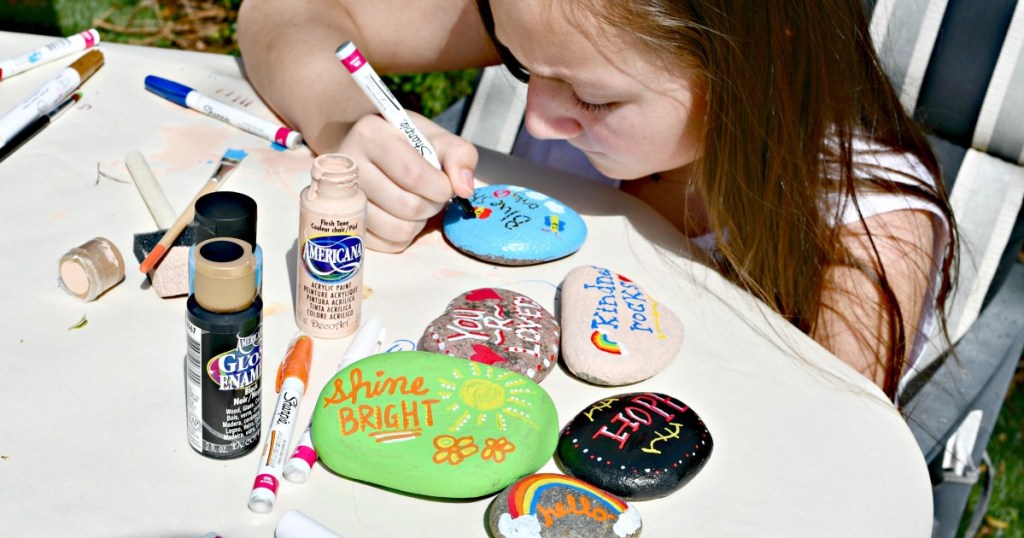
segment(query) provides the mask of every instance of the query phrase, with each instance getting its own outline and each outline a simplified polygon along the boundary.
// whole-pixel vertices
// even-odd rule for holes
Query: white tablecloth
[[[271,536],[280,516],[296,508],[347,538],[378,536],[486,536],[484,513],[490,498],[450,502],[429,501],[350,481],[318,465],[305,485],[283,481],[274,513],[255,515],[245,507],[260,449],[235,460],[212,460],[194,453],[186,439],[183,372],[185,300],[157,298],[131,256],[133,234],[157,229],[123,165],[125,154],[136,149],[145,156],[177,212],[187,203],[227,148],[243,148],[249,155],[224,187],[251,195],[259,205],[258,239],[264,250],[264,424],[274,410],[273,373],[296,327],[292,312],[298,192],[308,183],[309,151],[276,151],[266,141],[159,98],[143,89],[145,74],[161,75],[272,118],[241,74],[237,59],[225,56],[103,44],[107,63],[84,85],[82,102],[0,165],[0,409],[0,536],[197,536],[213,531],[227,537]],[[930,532],[932,508],[928,475],[919,450],[902,418],[878,389],[713,272],[681,256],[686,242],[672,227],[639,202],[615,189],[484,151],[478,176],[481,183],[505,182],[532,187],[570,204],[585,217],[591,234],[581,250],[568,258],[531,267],[498,267],[471,259],[450,248],[435,228],[400,255],[366,254],[365,284],[373,291],[362,312],[385,322],[390,340],[417,341],[423,329],[455,295],[477,287],[497,286],[525,293],[553,311],[556,288],[570,268],[598,264],[630,277],[680,316],[686,329],[682,349],[668,369],[644,383],[622,388],[594,388],[558,368],[541,384],[554,398],[562,425],[591,402],[619,393],[646,390],[668,393],[691,405],[704,419],[716,444],[707,466],[690,484],[667,498],[636,503],[644,522],[643,536],[927,536]],[[56,263],[64,252],[98,235],[111,239],[129,261],[127,280],[93,303],[80,303],[56,287]],[[4,112],[71,62],[71,57],[0,82],[0,111]],[[310,392],[318,391],[333,372],[350,339],[316,341]],[[27,51],[54,38],[0,32],[0,58]],[[305,424],[315,399],[306,394],[298,423]],[[87,326],[69,330],[85,316]],[[543,470],[558,472],[553,460]]]

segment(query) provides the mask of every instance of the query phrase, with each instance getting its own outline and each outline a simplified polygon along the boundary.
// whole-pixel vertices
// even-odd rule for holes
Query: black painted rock
[[[627,500],[644,500],[662,497],[679,489],[697,474],[710,456],[713,445],[711,435],[697,413],[677,399],[658,393],[630,393],[607,398],[594,403],[571,420],[562,431],[557,448],[557,457],[564,472]]]
[[[513,483],[495,497],[489,508],[487,515],[488,524],[493,535],[498,538],[549,537],[588,537],[631,538],[640,535],[642,523],[639,513],[633,505],[592,485],[575,478],[551,473],[541,473],[527,476]]]
[[[524,375],[539,383],[556,364],[559,352],[560,333],[559,324],[553,315],[531,298],[508,290],[497,288],[481,288],[464,293],[450,302],[444,313],[428,325],[418,344],[418,349],[459,357],[507,369]]]

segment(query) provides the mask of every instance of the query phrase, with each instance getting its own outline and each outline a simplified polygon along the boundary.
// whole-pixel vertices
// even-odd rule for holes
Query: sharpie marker
[[[91,50],[79,58],[68,67],[60,71],[57,76],[38,88],[35,92],[18,104],[0,119],[0,147],[4,146],[14,137],[37,118],[54,108],[73,94],[80,84],[90,77],[103,63],[104,59],[103,54],[98,50]]]
[[[52,61],[95,46],[100,42],[100,36],[96,29],[90,29],[50,43],[44,46],[16,57],[0,61],[0,81]]]
[[[249,509],[258,513],[269,513],[273,508],[275,502],[285,456],[297,419],[299,405],[307,384],[312,354],[312,341],[309,336],[299,335],[293,341],[285,358],[281,363],[277,376],[277,388],[280,393],[269,432],[265,442],[253,487],[248,500]]]
[[[149,75],[144,80],[146,89],[181,106],[192,109],[290,149],[296,148],[303,140],[299,132],[260,118],[245,111],[202,94],[184,85],[157,76]]]
[[[435,150],[428,140],[413,122],[405,110],[383,82],[376,72],[351,41],[346,41],[336,49],[335,55],[346,68],[358,86],[375,106],[386,121],[404,133],[410,145],[438,170],[442,169]],[[475,210],[469,200],[455,196],[452,201],[458,204],[468,218],[476,218]]]
[[[386,332],[381,321],[374,318],[369,318],[356,334],[342,358],[337,369],[339,371],[356,361],[376,353],[383,349],[386,336]],[[313,447],[310,434],[312,419],[296,444],[295,448],[284,469],[284,477],[291,482],[304,483],[318,457]]]

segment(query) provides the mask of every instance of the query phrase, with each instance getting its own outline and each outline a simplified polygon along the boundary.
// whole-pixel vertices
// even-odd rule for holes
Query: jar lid
[[[247,308],[254,302],[256,294],[255,273],[255,258],[251,247],[247,242],[234,238],[218,237],[204,241],[196,245],[194,250],[195,266],[194,292],[195,300],[202,308],[215,313],[239,312]]]
[[[257,205],[252,198],[242,193],[230,191],[216,191],[204,195],[195,202],[194,231],[196,244],[215,237],[231,237],[240,239],[249,243],[251,247],[255,249],[256,239]]]

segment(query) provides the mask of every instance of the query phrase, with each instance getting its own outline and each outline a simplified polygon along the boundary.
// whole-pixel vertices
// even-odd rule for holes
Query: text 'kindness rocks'
[[[682,345],[683,327],[679,317],[663,304],[658,302],[636,283],[627,277],[598,266],[582,266],[572,270],[564,279],[561,288],[561,317],[563,356],[567,367],[577,376],[592,383],[607,385],[621,385],[633,383],[652,377],[668,366],[677,355]]]

